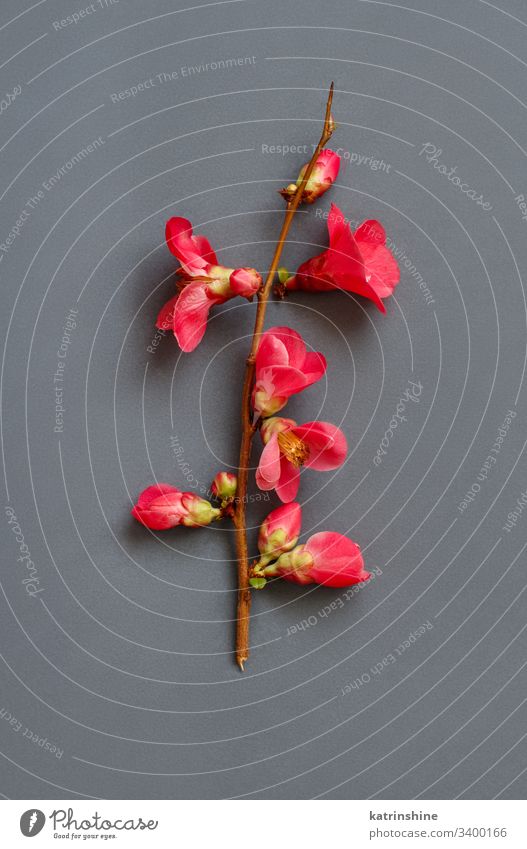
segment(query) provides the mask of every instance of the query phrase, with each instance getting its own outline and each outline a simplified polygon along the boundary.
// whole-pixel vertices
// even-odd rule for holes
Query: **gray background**
[[[2,259],[2,486],[29,548],[43,591],[31,598],[22,584],[26,571],[7,518],[2,522],[1,669],[2,795],[12,798],[368,798],[521,798],[525,793],[525,515],[507,532],[504,522],[527,487],[525,410],[526,302],[521,280],[527,231],[516,197],[527,190],[524,151],[527,7],[521,0],[431,2],[244,0],[196,5],[120,0],[58,30],[52,24],[89,3],[3,0],[1,10],[2,94],[21,90],[0,116],[2,242],[39,188],[43,193]],[[301,422],[319,417],[342,425],[350,441],[350,458],[336,474],[305,473],[301,489],[305,534],[324,528],[350,533],[362,546],[376,579],[324,616],[324,608],[343,593],[276,583],[254,599],[251,662],[242,676],[231,658],[236,583],[232,531],[226,526],[153,535],[132,521],[128,512],[140,489],[156,479],[192,489],[208,486],[216,470],[236,465],[240,384],[255,307],[238,298],[218,311],[196,353],[183,356],[169,335],[150,353],[156,312],[173,291],[175,264],[163,241],[164,222],[171,214],[187,216],[211,240],[224,264],[268,266],[283,206],[275,190],[294,178],[306,155],[269,153],[264,146],[316,143],[328,84],[335,79],[334,114],[340,126],[331,145],[363,158],[342,168],[337,184],[318,206],[325,211],[333,199],[351,219],[380,217],[401,257],[402,279],[384,317],[368,302],[343,295],[298,295],[268,308],[267,324],[290,324],[329,359],[327,378],[291,402],[286,413]],[[283,260],[291,269],[326,244],[326,224],[311,206],[298,215]],[[54,376],[66,316],[79,310],[64,361],[64,431],[55,434]],[[418,403],[409,403],[380,466],[372,461],[410,379],[422,385]],[[509,410],[516,413],[487,479],[464,511],[458,506],[475,482]],[[438,158],[488,201],[487,211],[466,196],[420,153],[427,142],[442,151]],[[98,136],[103,141],[47,191],[41,185]],[[190,66],[251,57],[240,67],[184,72]],[[111,95],[152,78],[158,84],[114,104]],[[383,662],[425,622],[430,625],[393,663]],[[254,526],[276,501],[250,506]],[[155,75],[178,73],[161,85]],[[59,759],[41,740],[64,751]]]

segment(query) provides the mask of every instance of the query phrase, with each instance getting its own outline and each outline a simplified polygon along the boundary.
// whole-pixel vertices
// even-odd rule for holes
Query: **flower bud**
[[[190,527],[208,525],[212,521],[221,517],[221,511],[215,508],[206,500],[190,492],[183,492],[167,484],[159,484],[148,487],[140,494],[138,501],[131,512],[135,519],[145,526],[153,530],[166,530],[182,524]]]
[[[182,492],[171,485],[161,483],[147,488],[141,493],[136,504],[131,512],[133,517],[143,525],[153,530],[165,530],[181,524],[182,518],[185,513],[185,509],[182,502]]]
[[[212,483],[211,488],[212,494],[222,502],[231,500],[235,497],[237,489],[237,477],[235,474],[224,471],[217,473]]]
[[[322,150],[316,161],[310,176],[304,188],[301,202],[312,203],[324,194],[331,186],[335,180],[338,174],[340,165],[340,157],[334,152],[330,150]],[[302,168],[296,181],[296,185],[292,184],[279,191],[286,200],[290,201],[296,192],[301,183],[309,163],[306,163]]]
[[[285,285],[287,281],[293,275],[284,267],[282,266],[277,269],[277,274],[279,281],[280,285]]]
[[[232,293],[243,297],[250,298],[257,293],[261,286],[262,282],[262,278],[254,268],[238,268],[233,271],[230,276],[230,288]]]
[[[265,566],[272,560],[277,559],[280,555],[293,549],[297,542],[301,527],[301,506],[295,502],[290,502],[279,507],[270,513],[261,525],[258,540],[258,546],[261,556],[259,566]]]
[[[308,352],[305,342],[298,333],[289,327],[277,326],[268,329],[261,337],[256,355],[255,368],[255,381],[252,396],[252,402],[256,418],[266,418],[274,415],[285,406],[290,396],[304,390],[322,377],[326,370],[326,359],[318,352]]]
[[[296,546],[293,550],[282,554],[277,561],[262,570],[262,577],[282,577],[287,580],[301,585],[316,583],[330,587],[344,587],[367,581],[371,576],[365,569],[360,547],[352,540],[336,532],[320,532],[310,537],[305,544]]]

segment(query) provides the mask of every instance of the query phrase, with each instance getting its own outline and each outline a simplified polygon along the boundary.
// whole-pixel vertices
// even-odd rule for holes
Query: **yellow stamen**
[[[308,460],[310,452],[308,445],[304,442],[291,430],[279,432],[277,437],[279,446],[281,451],[290,462],[296,467],[300,467]]]

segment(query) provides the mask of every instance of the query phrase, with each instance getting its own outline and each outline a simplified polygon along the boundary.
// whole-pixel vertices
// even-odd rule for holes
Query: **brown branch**
[[[238,588],[236,642],[236,661],[242,671],[249,656],[249,632],[251,597],[246,527],[247,482],[252,441],[256,428],[252,422],[251,407],[251,394],[254,380],[255,360],[260,337],[263,330],[267,303],[285,242],[296,211],[301,201],[306,184],[310,177],[319,154],[331,137],[334,127],[331,112],[334,84],[331,83],[326,108],[323,132],[300,184],[292,199],[288,202],[284,219],[274,254],[265,282],[257,296],[258,302],[251,347],[247,359],[242,393],[241,416],[242,433],[240,447],[238,477],[237,503],[234,515],[235,534],[238,566]]]

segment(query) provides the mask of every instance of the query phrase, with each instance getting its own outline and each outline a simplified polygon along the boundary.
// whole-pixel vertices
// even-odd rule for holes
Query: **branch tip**
[[[334,89],[334,82],[331,83],[327,100],[326,108],[325,121],[325,126],[326,128],[329,124],[331,116],[331,109],[333,97]]]

